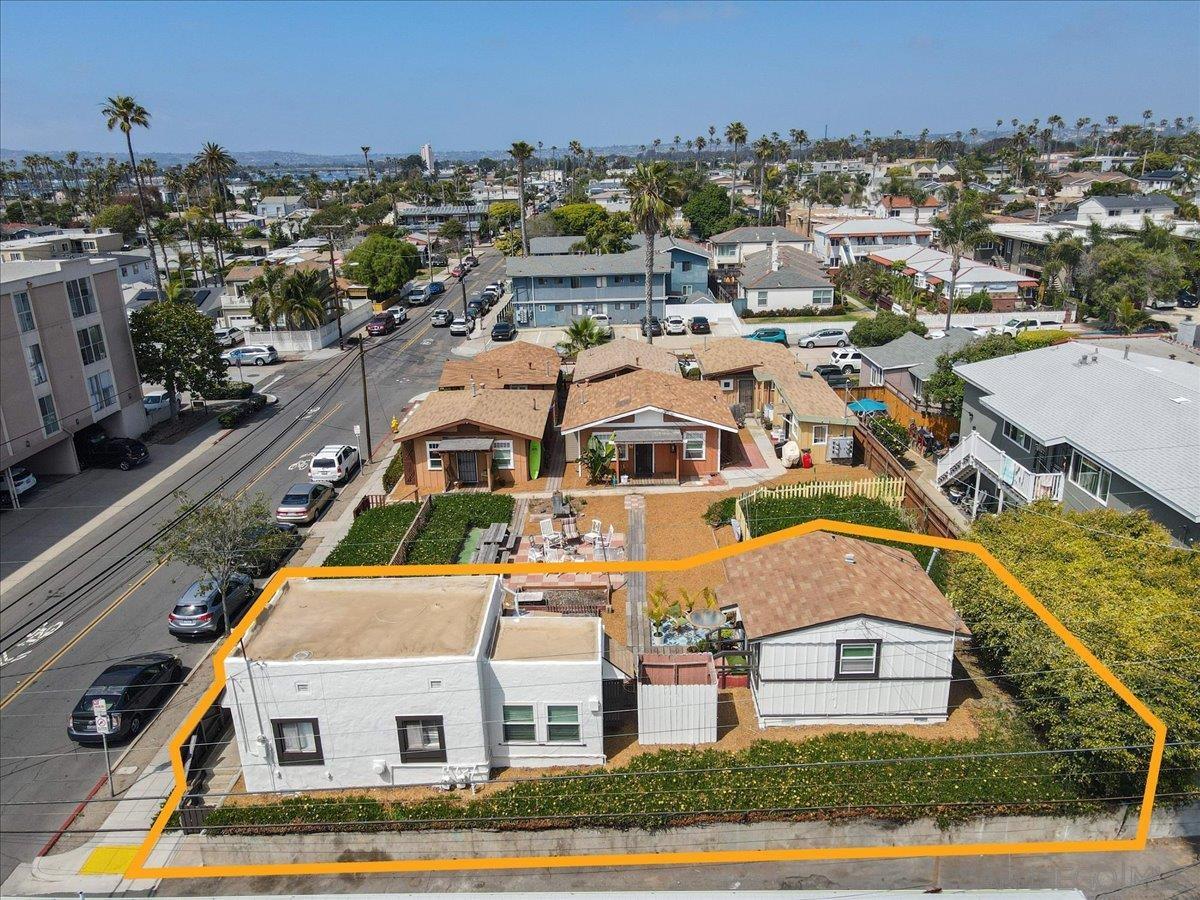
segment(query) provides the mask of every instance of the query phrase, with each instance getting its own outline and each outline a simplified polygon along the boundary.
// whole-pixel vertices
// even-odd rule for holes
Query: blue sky
[[[1157,117],[1200,115],[1200,3],[1164,3],[603,3],[58,3],[6,0],[0,7],[0,143],[9,148],[118,151],[119,136],[105,132],[98,110],[105,95],[129,92],[152,112],[152,129],[137,138],[145,151],[192,151],[208,139],[236,149],[348,153],[367,143],[381,153],[410,151],[426,140],[443,149],[497,149],[519,139],[561,146],[574,138],[590,146],[689,137],[740,118],[753,134],[802,126],[812,137],[870,130],[876,134],[994,127],[995,119],[1120,115],[1132,121],[1149,106]]]

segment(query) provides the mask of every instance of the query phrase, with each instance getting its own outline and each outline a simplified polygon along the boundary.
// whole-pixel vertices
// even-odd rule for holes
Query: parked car
[[[820,330],[801,338],[800,342],[803,347],[810,349],[820,346],[832,346],[843,347],[851,344],[847,330],[830,328]]]
[[[468,268],[465,264],[461,263],[453,267],[450,271],[450,276],[461,279],[467,275]]]
[[[404,302],[410,307],[427,305],[432,300],[432,293],[427,286],[410,289],[403,297]]]
[[[37,480],[34,474],[26,467],[19,465],[14,465],[9,469],[15,494],[18,498],[37,485]],[[8,477],[0,473],[0,500],[8,504],[12,504],[14,498],[10,493]]]
[[[499,295],[494,289],[487,287],[480,293],[480,299],[484,302],[487,309],[490,309],[495,306],[499,299]]]
[[[226,328],[221,327],[213,329],[220,347],[231,347],[243,340],[245,335],[242,329],[235,327],[230,327]]]
[[[445,327],[450,325],[453,320],[453,313],[446,309],[440,308],[435,310],[430,314],[431,325],[435,327]]]
[[[640,329],[643,336],[661,336],[663,332],[662,324],[657,317],[652,316],[650,317],[643,317],[640,321]]]
[[[500,281],[496,281],[487,285],[487,289],[495,291],[498,297],[503,297],[506,291],[504,283]]]
[[[229,616],[229,627],[234,624],[249,605],[253,595],[253,582],[249,575],[238,572],[231,575],[225,586],[223,603],[218,585],[193,582],[178,600],[168,616],[168,632],[177,637],[203,637],[219,635],[226,630],[225,615]]]
[[[813,372],[823,378],[830,387],[837,390],[850,386],[851,382],[840,366],[832,364],[821,364],[813,368]]]
[[[470,268],[476,268],[479,264],[479,260],[473,255],[467,255],[462,261]]]
[[[284,495],[276,510],[276,521],[280,523],[312,524],[335,497],[333,489],[329,484],[307,482],[293,484]]]
[[[701,316],[695,316],[690,320],[689,327],[692,334],[711,334],[711,327],[707,317]]]
[[[1026,331],[1049,330],[1059,329],[1063,326],[1061,322],[1053,320],[1028,318],[1023,319],[1013,318],[1004,323],[999,332],[1015,337],[1020,333]]]
[[[830,353],[830,364],[838,366],[844,374],[848,374],[852,372],[859,372],[861,369],[861,352],[854,347],[838,348]]]
[[[482,317],[487,312],[487,305],[485,300],[479,297],[470,300],[467,305],[467,314],[471,317],[476,319]]]
[[[427,286],[427,290],[430,296],[430,297],[439,295],[445,293],[446,288],[443,282],[437,281],[433,281]]]
[[[1175,309],[1178,304],[1177,298],[1168,296],[1162,296],[1160,297],[1155,297],[1152,301],[1147,304],[1149,308],[1157,310],[1168,310]]]
[[[445,254],[435,253],[428,258],[428,263],[436,267],[445,267],[448,263],[448,258]]]
[[[182,680],[182,665],[179,657],[164,653],[149,653],[119,661],[107,667],[84,693],[73,709],[68,720],[67,732],[70,739],[80,744],[100,744],[103,738],[96,728],[93,701],[104,700],[110,725],[109,739],[114,742],[135,736]]]
[[[138,440],[127,438],[111,438],[101,429],[81,431],[76,436],[76,448],[81,463],[86,466],[116,467],[126,471],[149,460],[149,453],[145,444]]]
[[[397,304],[385,311],[392,316],[398,326],[408,320],[408,311],[404,306]]]
[[[981,337],[989,334],[992,332],[991,328],[971,325],[954,325],[953,327],[970,332]],[[947,333],[944,329],[932,329],[927,332],[927,337],[932,340],[938,340],[944,338]]]
[[[475,323],[473,317],[465,317],[461,315],[454,317],[449,327],[451,335],[462,336],[468,336],[474,331]]]
[[[1185,290],[1178,293],[1177,300],[1177,305],[1181,308],[1197,308],[1200,304],[1200,296]]]
[[[373,315],[367,324],[366,329],[368,334],[374,336],[380,336],[389,334],[396,330],[397,324],[393,316],[386,312]]]
[[[776,343],[786,347],[789,346],[787,335],[784,329],[775,327],[777,328],[766,327],[757,329],[747,336],[750,339],[765,342]]]
[[[248,575],[258,578],[268,576],[280,567],[286,560],[304,541],[296,525],[289,523],[273,523],[262,528],[250,530],[247,535],[247,541],[253,546],[259,546],[256,542],[269,529],[279,536],[266,543],[266,548],[254,550],[247,554],[242,564]]]
[[[326,445],[312,457],[309,467],[309,477],[312,482],[333,484],[347,480],[360,466],[361,461],[358,450],[354,446],[346,445]]]
[[[667,335],[682,335],[687,333],[687,325],[685,319],[681,316],[667,316],[664,328]]]
[[[491,339],[495,341],[510,341],[514,339],[517,333],[517,329],[513,323],[505,321],[498,321],[493,326],[491,330]]]
[[[611,317],[607,314],[603,313],[592,314],[591,317],[597,328],[603,333],[611,337],[613,333],[611,321]]]
[[[252,364],[258,366],[276,363],[279,359],[277,349],[272,345],[246,345],[223,352],[221,356],[227,367]]]
[[[156,412],[160,410],[169,408],[170,404],[170,392],[162,390],[145,393],[143,399],[143,406],[146,413],[148,414]],[[177,406],[182,406],[182,397],[177,391],[175,395]]]

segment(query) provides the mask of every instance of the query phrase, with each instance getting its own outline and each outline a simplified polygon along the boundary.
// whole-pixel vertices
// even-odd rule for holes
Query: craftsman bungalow
[[[655,371],[670,375],[679,375],[678,358],[670,351],[660,346],[625,338],[617,338],[607,343],[586,349],[578,354],[573,373],[573,383],[577,384],[609,378],[641,370]]]
[[[446,360],[439,380],[438,389],[442,391],[470,389],[555,390],[560,374],[560,359],[555,349],[521,341],[515,341],[480,353],[470,359],[454,358]]]

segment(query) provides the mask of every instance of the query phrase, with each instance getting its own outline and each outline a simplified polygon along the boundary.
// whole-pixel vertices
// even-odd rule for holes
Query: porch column
[[[489,493],[494,489],[493,482],[493,477],[491,452],[486,450],[483,454],[484,458],[484,462],[487,468],[487,482]]]
[[[676,445],[672,445],[675,449],[676,462],[675,466],[677,483],[679,483],[681,479],[681,461],[683,454],[683,444],[678,444]]]
[[[614,435],[614,460],[615,478],[618,485],[620,484],[620,463],[621,445],[616,440]]]
[[[981,476],[981,472],[977,464],[973,498],[972,501],[972,513],[971,518],[973,522],[977,518],[980,496]]]

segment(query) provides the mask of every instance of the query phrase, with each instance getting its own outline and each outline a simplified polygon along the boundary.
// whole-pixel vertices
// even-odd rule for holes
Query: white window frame
[[[116,404],[117,400],[115,385],[111,370],[105,369],[87,377],[86,383],[93,413],[98,413],[111,406]]]
[[[1027,451],[1032,451],[1035,442],[1030,435],[1009,421],[1005,420],[1002,427],[1002,433],[1006,440]]]
[[[877,679],[879,675],[879,662],[881,643],[874,641],[850,641],[838,642],[835,678],[865,679]],[[847,649],[860,649],[869,647],[871,651],[869,671],[846,671],[844,667],[847,661],[844,654]],[[866,659],[860,657],[851,661],[855,663],[862,663]]]
[[[545,707],[546,713],[546,744],[561,744],[578,745],[583,743],[582,736],[582,724],[579,704],[573,703],[547,703]],[[551,709],[574,709],[575,717],[574,722],[570,723],[560,722],[551,721]],[[564,727],[574,727],[574,734],[568,738],[555,738],[553,730],[555,726]]]
[[[707,433],[703,430],[683,431],[683,459],[687,461],[702,461],[706,459],[707,449]],[[700,444],[699,451],[699,455],[694,455],[695,450],[689,446],[689,442],[694,441],[699,435]]]
[[[515,450],[514,441],[510,439],[493,440],[492,455],[493,463],[497,469],[506,470],[511,470],[515,469]],[[496,452],[498,448],[507,448],[507,464],[502,464],[497,457]]]
[[[720,389],[727,392],[734,390],[734,379],[730,378],[722,378],[720,381]]]
[[[769,301],[769,292],[764,290],[756,291],[756,306],[761,308],[767,306]]]
[[[828,430],[829,426],[826,424],[812,424],[812,444],[815,446],[822,446],[828,444]]]
[[[1068,480],[1086,494],[1106,506],[1108,505],[1108,498],[1111,491],[1112,472],[1091,458],[1073,449],[1068,472]],[[1093,492],[1080,481],[1080,468],[1085,463],[1091,465],[1097,470],[1096,479],[1097,487],[1103,487],[1103,494]]]
[[[427,468],[431,471],[441,471],[443,467],[441,458],[438,452],[440,445],[440,441],[427,441],[425,442],[427,458]]]
[[[504,703],[502,707],[501,724],[501,735],[502,743],[512,745],[532,745],[538,743],[538,713],[536,703]],[[507,729],[510,724],[520,726],[530,726],[533,730],[532,738],[509,739]],[[506,712],[510,709],[529,709],[530,719],[526,721],[515,721],[510,723],[506,719]]]

